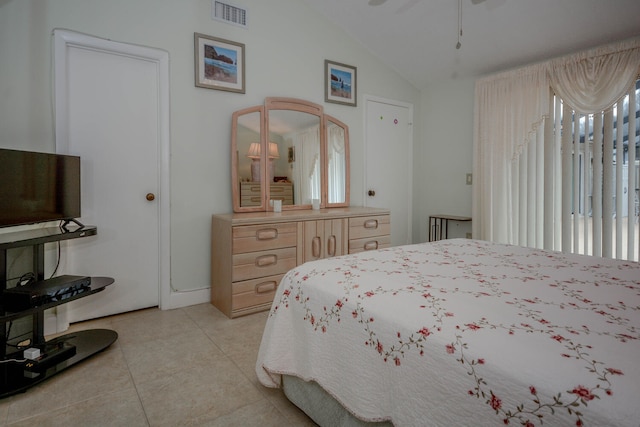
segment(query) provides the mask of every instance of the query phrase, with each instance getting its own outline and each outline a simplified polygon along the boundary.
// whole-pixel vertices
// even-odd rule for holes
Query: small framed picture
[[[357,71],[356,67],[327,60],[325,60],[325,101],[328,102],[353,106],[357,106]]]
[[[288,162],[291,163],[295,162],[295,147],[291,146],[289,147],[288,148]]]
[[[194,33],[195,55],[195,86],[205,88],[235,92],[240,93],[245,93],[245,45],[231,41],[205,35],[198,33]]]

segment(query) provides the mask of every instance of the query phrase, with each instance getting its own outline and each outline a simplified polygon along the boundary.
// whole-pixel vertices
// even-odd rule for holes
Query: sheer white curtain
[[[551,84],[556,94],[574,110],[583,113],[591,113],[607,110],[628,92],[629,88],[634,85],[637,77],[640,60],[640,41],[636,39],[615,44],[553,60],[548,65]]]
[[[538,169],[537,161],[539,134],[543,131],[544,119],[548,115],[549,91],[548,77],[544,66],[536,65],[527,68],[498,74],[480,80],[476,83],[475,96],[474,145],[473,233],[478,238],[506,243],[525,244],[526,230],[519,227],[527,225],[525,219],[530,215],[537,215],[536,201],[537,189],[543,189],[539,179],[528,182],[526,169]]]
[[[328,203],[343,203],[346,199],[345,191],[346,187],[345,179],[346,163],[345,138],[344,129],[338,126],[327,126],[328,158]]]
[[[320,199],[320,127],[317,125],[311,127],[287,136],[295,150],[295,160],[292,171],[294,184],[294,200],[301,204],[311,204],[312,199]]]
[[[574,111],[591,112],[603,111],[609,108],[624,95],[635,81],[640,63],[640,37],[481,79],[476,84],[474,130],[473,234],[478,238],[528,246],[558,249],[564,240],[564,250],[570,251],[566,245],[571,239],[571,228],[566,220],[560,223],[559,218],[566,218],[572,212],[575,181],[569,179],[578,164],[572,153],[572,131]],[[602,140],[592,146],[594,151],[603,149]],[[596,165],[601,162],[594,162],[593,174],[603,173]],[[600,181],[596,178],[592,183],[597,186]],[[594,198],[598,189],[594,188]]]

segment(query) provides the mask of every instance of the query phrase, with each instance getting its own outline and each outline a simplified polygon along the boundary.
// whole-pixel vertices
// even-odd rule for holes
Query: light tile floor
[[[267,312],[259,313],[230,320],[209,303],[179,309],[163,311],[153,308],[75,324],[68,331],[98,328],[112,329],[119,333],[119,339],[106,350],[51,378],[21,394],[0,400],[0,426],[263,426],[315,426],[305,414],[289,402],[281,391],[264,387],[258,382],[255,372],[255,363]]]

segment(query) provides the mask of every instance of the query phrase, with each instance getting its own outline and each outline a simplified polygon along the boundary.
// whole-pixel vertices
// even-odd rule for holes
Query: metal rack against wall
[[[433,215],[429,217],[429,242],[440,240],[448,238],[449,221],[467,222],[472,220],[472,218],[464,216],[444,215]]]

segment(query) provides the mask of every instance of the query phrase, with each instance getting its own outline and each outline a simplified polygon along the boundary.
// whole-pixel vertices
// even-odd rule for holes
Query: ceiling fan
[[[460,49],[462,45],[461,43],[462,31],[462,5],[461,7],[462,0],[458,0],[458,37],[456,47],[456,49]],[[399,8],[395,13],[400,13],[405,11],[409,9],[415,5],[422,0],[410,0]],[[385,3],[388,0],[368,0],[368,6],[379,6]],[[477,5],[482,3],[487,0],[470,0],[473,5]]]

